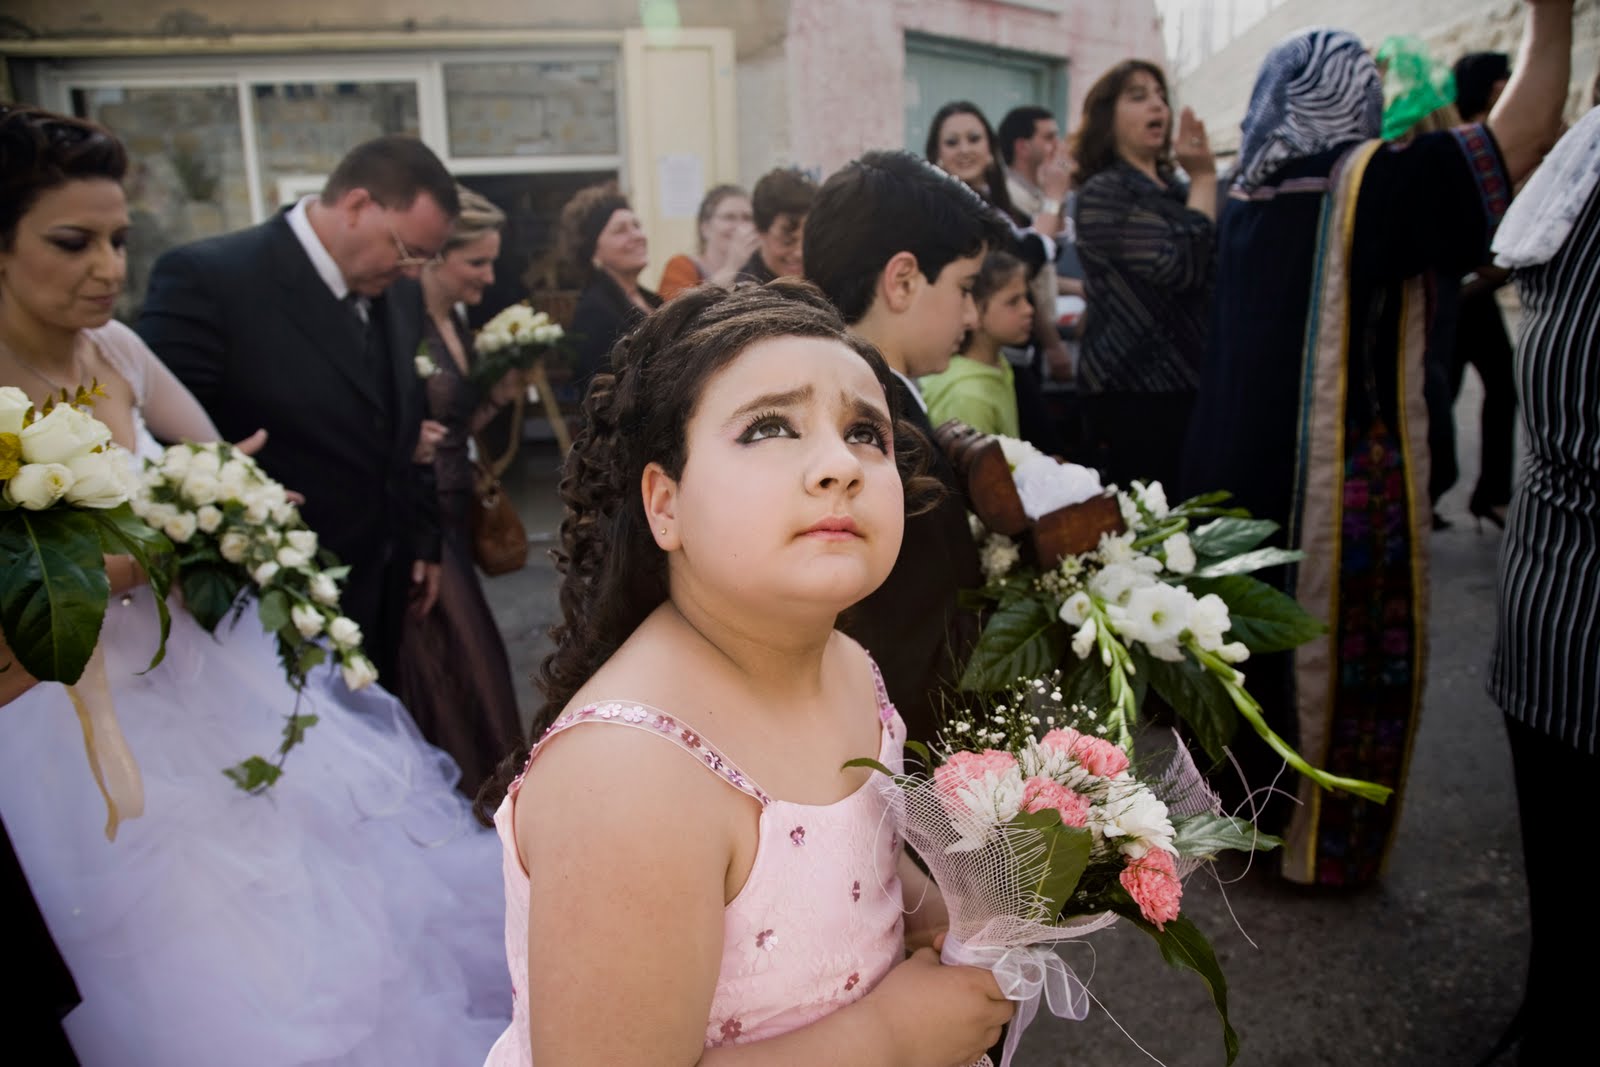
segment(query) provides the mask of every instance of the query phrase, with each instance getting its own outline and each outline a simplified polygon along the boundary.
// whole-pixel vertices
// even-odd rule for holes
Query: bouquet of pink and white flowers
[[[243,612],[245,593],[256,593],[260,620],[266,631],[276,636],[280,659],[297,700],[289,713],[275,761],[254,755],[224,772],[242,789],[254,793],[273,784],[281,776],[287,755],[317,718],[298,714],[300,695],[311,669],[326,661],[330,648],[348,688],[357,690],[377,680],[376,668],[362,650],[361,627],[339,612],[340,582],[350,570],[319,544],[316,533],[307,527],[283,486],[266,475],[252,458],[228,443],[182,443],[169,447],[159,461],[149,461],[133,509],[143,520],[164,532],[178,548],[178,581],[189,612],[210,633],[229,615]]]
[[[852,761],[852,765],[873,767],[887,775],[904,839],[926,865],[944,897],[951,923],[941,956],[945,962],[990,968],[1008,998],[1020,1002],[1001,1063],[1005,1067],[1043,998],[1058,1016],[1080,1020],[1088,1014],[1088,992],[1050,946],[1078,939],[1122,917],[1152,935],[1169,963],[1192,969],[1207,983],[1222,1021],[1229,1064],[1237,1056],[1238,1040],[1227,1018],[1226,982],[1207,939],[1182,913],[1183,878],[1222,851],[1268,849],[1281,843],[1257,832],[1248,820],[1225,815],[1175,734],[1172,748],[1134,764],[1126,748],[1103,736],[1111,730],[1102,714],[1065,701],[1058,674],[1022,681],[982,709],[951,716],[933,754],[915,742],[907,742],[931,770],[898,775],[871,761]]]

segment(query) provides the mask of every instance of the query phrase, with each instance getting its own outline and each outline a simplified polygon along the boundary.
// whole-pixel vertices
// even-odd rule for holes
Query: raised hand
[[[1181,111],[1174,143],[1174,154],[1177,161],[1190,176],[1214,175],[1216,171],[1214,156],[1210,146],[1204,123],[1196,117],[1191,108],[1185,106]]]

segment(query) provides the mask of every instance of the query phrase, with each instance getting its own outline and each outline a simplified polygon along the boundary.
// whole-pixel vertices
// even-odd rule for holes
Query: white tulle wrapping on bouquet
[[[914,849],[941,890],[951,923],[940,958],[947,964],[978,966],[992,970],[1003,993],[1018,1004],[1016,1016],[1008,1029],[1000,1067],[1006,1067],[1043,1002],[1055,1016],[1080,1021],[1087,1017],[1090,997],[1083,983],[1055,951],[1056,943],[1078,940],[1117,921],[1111,910],[1074,915],[1071,899],[1062,913],[1036,888],[1047,883],[1058,860],[1048,833],[1014,822],[1006,799],[978,834],[966,804],[982,786],[958,800],[936,774],[879,779],[888,792],[908,846]],[[1219,799],[1206,784],[1183,745],[1174,734],[1174,746],[1159,765],[1146,762],[1138,778],[1139,789],[1154,795],[1173,820],[1220,811]],[[1098,815],[1118,804],[1116,785],[1136,785],[1126,770],[1097,783],[1082,767],[1057,766],[1054,778],[1065,778],[1092,793],[1099,788]],[[1130,844],[1102,832],[1093,816],[1088,821],[1099,855],[1128,851]],[[1180,879],[1204,861],[1196,858],[1178,858],[1177,868]],[[1004,796],[1008,786],[990,782],[999,788],[989,796]]]

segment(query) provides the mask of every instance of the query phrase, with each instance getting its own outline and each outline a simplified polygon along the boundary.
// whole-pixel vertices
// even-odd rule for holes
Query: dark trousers
[[[1555,738],[1507,716],[1505,722],[1512,755],[1529,898],[1531,949],[1522,1012],[1521,1065],[1543,1065],[1561,1063],[1570,1050],[1587,1042],[1589,1014],[1594,1006],[1593,962],[1600,951],[1600,929],[1588,917],[1593,908],[1593,887],[1581,873],[1585,848],[1578,830],[1593,802],[1594,785],[1600,772],[1600,756],[1585,754]]]
[[[1480,463],[1478,479],[1468,506],[1475,514],[1509,504],[1514,460],[1516,402],[1512,347],[1499,306],[1491,290],[1462,297],[1457,309],[1454,335],[1448,348],[1437,352],[1430,343],[1425,391],[1428,395],[1431,452],[1430,497],[1436,502],[1454,483],[1459,475],[1453,405],[1459,393],[1467,365],[1473,366],[1482,382],[1484,394],[1480,420]]]
[[[1157,393],[1109,392],[1083,395],[1080,402],[1093,449],[1087,459],[1102,472],[1104,479],[1126,490],[1134,479],[1144,482],[1159,481],[1169,493],[1176,493],[1188,427],[1196,399],[1194,393]]]

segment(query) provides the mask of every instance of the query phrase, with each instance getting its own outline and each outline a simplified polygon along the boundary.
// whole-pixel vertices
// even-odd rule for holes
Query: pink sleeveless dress
[[[534,748],[529,765],[556,734],[583,723],[610,724],[648,731],[681,748],[730,785],[760,802],[757,855],[743,890],[725,907],[721,968],[705,1032],[705,1047],[764,1040],[805,1026],[863,997],[905,956],[899,859],[903,843],[884,791],[871,779],[850,796],[830,805],[809,805],[773,799],[706,740],[663,711],[633,702],[608,702],[577,708],[558,719]],[[514,800],[522,779],[518,776],[494,818],[502,842],[506,905],[506,952],[513,990],[513,1021],[487,1056],[486,1067],[530,1067],[532,1060],[526,995],[529,879],[520,862],[513,825]],[[904,729],[874,664],[881,743],[876,759],[895,772],[902,770]]]

